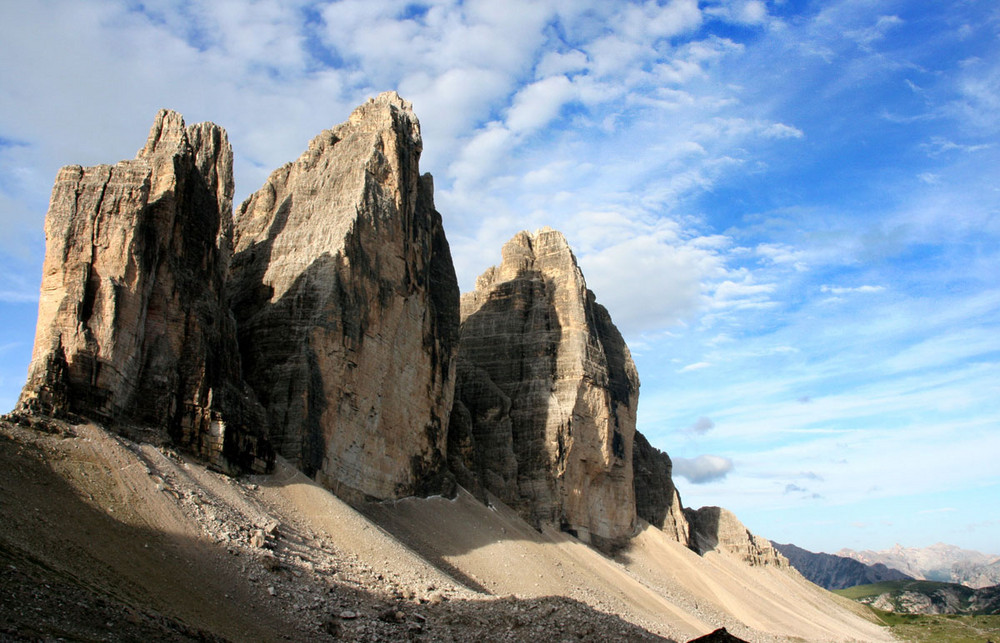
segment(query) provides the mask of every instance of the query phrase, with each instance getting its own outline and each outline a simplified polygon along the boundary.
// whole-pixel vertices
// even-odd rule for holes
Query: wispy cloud
[[[881,292],[885,290],[885,286],[879,286],[865,285],[853,287],[822,285],[820,291],[826,293],[830,293],[836,295],[841,295],[853,293],[858,293],[865,294]]]
[[[685,366],[678,370],[679,373],[684,373],[703,369],[711,367],[713,365],[709,362],[696,362]]]

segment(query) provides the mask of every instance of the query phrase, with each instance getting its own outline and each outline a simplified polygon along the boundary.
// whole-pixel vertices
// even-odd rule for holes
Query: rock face
[[[703,507],[697,510],[685,509],[685,513],[691,528],[691,547],[701,555],[713,550],[720,551],[736,557],[753,566],[772,566],[785,567],[789,565],[787,559],[774,549],[769,541],[753,534],[728,510],[718,507]]]
[[[827,589],[842,589],[860,585],[877,583],[885,581],[912,580],[910,576],[879,563],[869,565],[850,558],[823,553],[815,553],[790,544],[772,543],[773,547],[788,559],[789,563],[807,579],[816,584]]]
[[[299,159],[280,168],[232,216],[232,153],[225,131],[209,122],[187,127],[179,114],[161,110],[138,158],[109,166],[63,168],[57,177],[46,222],[47,247],[33,358],[17,412],[87,417],[117,426],[165,427],[173,442],[227,471],[272,469],[276,450],[326,487],[351,500],[382,500],[449,490],[456,480],[484,500],[490,491],[536,526],[552,525],[610,549],[630,539],[640,517],[697,551],[724,550],[755,564],[780,564],[785,560],[723,509],[684,510],[671,477],[671,459],[635,431],[639,380],[628,349],[604,306],[597,304],[563,235],[550,229],[519,233],[502,248],[502,262],[480,276],[475,290],[461,297],[429,174],[420,176],[421,129],[409,103],[389,91],[357,108],[346,122],[316,136]]]
[[[638,516],[668,534],[680,543],[689,544],[691,538],[689,525],[677,490],[672,481],[672,462],[667,454],[651,446],[642,433],[636,432],[633,449],[633,463],[636,510]]]
[[[535,525],[552,524],[597,544],[618,542],[632,535],[635,523],[632,450],[639,382],[629,351],[606,310],[595,302],[563,234],[546,228],[533,235],[521,232],[503,247],[501,264],[486,271],[478,280],[475,291],[462,295],[460,356],[464,364],[457,391],[456,415],[470,424],[467,469],[478,472],[484,485]]]
[[[266,410],[268,431],[277,450],[327,487],[343,495],[388,499],[430,491],[435,476],[444,471],[448,423],[454,390],[458,327],[458,286],[440,216],[434,208],[432,179],[419,174],[418,162],[422,146],[419,124],[409,104],[394,92],[385,93],[357,108],[346,122],[316,136],[299,159],[273,172],[263,187],[243,203],[235,217],[235,251],[230,292],[237,321],[244,374]]]
[[[459,483],[485,501],[484,490],[488,490],[508,504],[515,505],[519,496],[517,483],[518,463],[514,453],[511,399],[490,378],[487,372],[460,357],[458,361],[456,391],[449,427],[448,448],[449,467]]]
[[[70,165],[59,170],[46,219],[46,250],[34,350],[27,381],[18,403],[18,411],[50,414],[71,413],[110,423],[133,423],[166,427],[174,442],[223,468],[269,469],[274,457],[257,431],[262,412],[241,382],[234,324],[222,297],[230,251],[230,230],[233,187],[232,153],[225,131],[210,122],[186,127],[180,114],[164,110],[158,113],[146,144],[134,160],[86,168]]]

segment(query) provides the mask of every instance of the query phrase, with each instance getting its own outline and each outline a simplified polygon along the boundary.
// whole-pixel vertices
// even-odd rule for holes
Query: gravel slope
[[[0,639],[173,640],[288,640],[447,641],[686,640],[724,626],[745,640],[891,640],[886,633],[851,611],[854,607],[807,582],[793,572],[748,567],[715,553],[701,558],[648,527],[614,561],[558,531],[536,532],[500,503],[487,507],[463,492],[456,499],[428,498],[350,507],[281,461],[274,475],[233,478],[218,474],[164,447],[132,442],[96,427],[24,420],[21,425],[2,421],[0,435]]]

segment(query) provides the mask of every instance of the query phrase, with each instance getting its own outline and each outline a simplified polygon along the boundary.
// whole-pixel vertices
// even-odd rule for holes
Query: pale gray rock
[[[709,506],[697,510],[684,509],[691,531],[691,548],[703,555],[713,550],[736,558],[752,566],[766,566],[789,567],[788,560],[777,551],[768,540],[752,534],[737,518],[733,513],[723,508]]]
[[[46,219],[46,249],[34,350],[27,381],[18,403],[19,412],[78,415],[115,425],[136,424],[166,428],[174,442],[224,469],[267,470],[273,463],[273,454],[258,432],[263,413],[241,381],[234,323],[223,298],[229,256],[233,185],[231,148],[224,130],[210,122],[186,127],[180,114],[162,109],[157,115],[147,141],[134,160],[92,167],[68,166],[59,170]]]
[[[629,351],[605,309],[596,302],[563,235],[548,228],[533,234],[521,232],[503,247],[501,264],[483,273],[474,292],[463,294],[460,357],[470,366],[459,386],[458,398],[471,417],[474,450],[484,486],[516,508],[533,525],[552,524],[599,545],[619,544],[632,535],[635,525],[632,448],[639,381]]]
[[[859,551],[844,549],[837,552],[838,555],[855,559],[867,564],[882,563],[891,568],[899,570],[916,579],[959,583],[974,588],[980,588],[996,585],[1000,580],[1000,556],[965,549],[941,542],[924,548],[904,547],[898,544],[889,550],[873,551],[869,550]]]
[[[432,491],[445,468],[447,431],[454,390],[458,325],[458,287],[440,216],[434,208],[432,179],[419,174],[418,163],[422,147],[419,123],[409,103],[390,91],[358,107],[346,122],[316,136],[298,159],[273,172],[264,185],[242,204],[234,220],[235,251],[230,292],[238,326],[244,373],[266,410],[268,431],[277,450],[322,484],[346,497],[388,499]]]

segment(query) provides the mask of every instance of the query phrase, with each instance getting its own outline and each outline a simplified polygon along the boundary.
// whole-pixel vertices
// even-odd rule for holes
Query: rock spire
[[[454,393],[459,291],[439,213],[434,209],[432,177],[419,174],[418,163],[422,145],[419,123],[408,102],[388,91],[358,107],[345,122],[316,136],[298,159],[274,171],[263,186],[244,202],[235,216],[235,246],[230,293],[237,322],[245,377],[266,409],[268,431],[277,450],[326,486],[348,497],[386,499],[433,491],[436,476],[444,472],[448,421]]]
[[[225,469],[268,469],[274,458],[258,431],[262,412],[240,379],[234,322],[222,298],[230,251],[230,231],[233,188],[232,153],[225,130],[209,122],[186,127],[180,114],[162,109],[157,115],[147,141],[134,160],[92,167],[68,166],[59,170],[46,219],[46,248],[34,350],[27,381],[18,403],[19,412],[70,413],[114,424],[132,423],[166,428],[174,442]]]
[[[552,524],[597,544],[614,544],[631,536],[636,522],[632,453],[639,382],[629,351],[604,307],[597,304],[563,235],[548,228],[533,234],[520,232],[503,247],[501,264],[486,271],[479,279],[475,291],[462,295],[461,366],[454,416],[458,421],[452,444],[469,444],[459,470],[475,471],[486,488],[514,507],[534,525]]]

